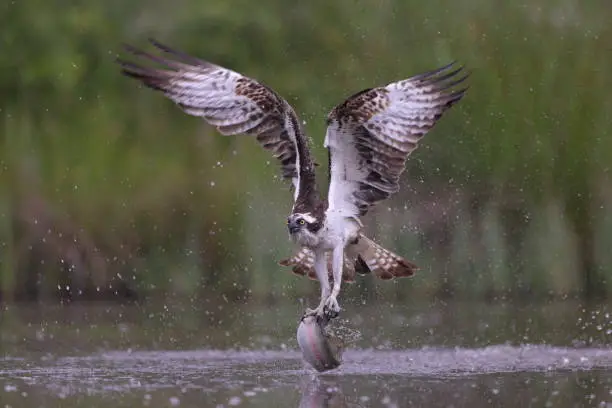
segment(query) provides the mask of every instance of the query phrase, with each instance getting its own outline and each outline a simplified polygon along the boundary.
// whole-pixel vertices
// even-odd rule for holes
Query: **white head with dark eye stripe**
[[[303,229],[310,227],[317,223],[317,219],[310,214],[312,213],[293,213],[288,216],[287,223],[290,235],[296,233]]]
[[[287,219],[287,225],[289,232],[293,239],[305,245],[311,244],[313,240],[316,240],[316,232],[322,227],[322,222],[320,221],[310,213],[291,213]]]

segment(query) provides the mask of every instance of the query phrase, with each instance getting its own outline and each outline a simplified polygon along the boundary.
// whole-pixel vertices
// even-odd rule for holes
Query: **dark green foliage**
[[[396,248],[423,268],[415,280],[381,285],[380,290],[404,296],[409,293],[482,295],[513,294],[607,294],[611,288],[612,192],[609,168],[612,161],[612,52],[611,10],[605,2],[567,4],[543,0],[526,5],[485,1],[309,1],[290,6],[286,1],[183,2],[92,2],[28,0],[3,3],[0,7],[0,124],[2,128],[0,159],[0,291],[6,296],[142,294],[154,289],[192,293],[211,285],[233,296],[282,296],[310,291],[314,287],[282,270],[274,263],[290,252],[282,222],[290,207],[290,194],[278,179],[275,164],[251,139],[222,137],[197,119],[187,116],[163,97],[121,76],[114,62],[123,42],[144,46],[149,36],[192,54],[250,75],[275,88],[293,104],[313,138],[317,162],[327,163],[322,144],[326,112],[345,97],[357,91],[435,68],[456,59],[472,70],[468,96],[445,117],[410,160],[402,192],[365,221],[383,243]],[[354,291],[366,292],[379,284],[367,281]]]

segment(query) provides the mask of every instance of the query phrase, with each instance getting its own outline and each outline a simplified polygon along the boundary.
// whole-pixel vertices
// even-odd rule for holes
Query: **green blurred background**
[[[415,279],[382,284],[366,276],[344,294],[345,298],[392,297],[397,300],[419,297],[497,298],[602,297],[612,292],[612,179],[612,92],[612,10],[607,1],[542,0],[527,2],[496,2],[488,0],[300,1],[109,1],[27,0],[0,4],[0,292],[3,299],[135,299],[155,294],[193,298],[215,292],[229,299],[276,300],[317,294],[316,285],[277,266],[276,261],[292,254],[283,219],[291,208],[291,194],[279,177],[276,162],[251,139],[222,137],[202,121],[186,115],[162,96],[122,76],[115,62],[124,42],[144,48],[149,37],[258,79],[276,89],[294,106],[314,141],[316,161],[327,163],[322,145],[327,111],[356,91],[413,75],[458,60],[472,71],[468,96],[445,116],[410,159],[400,192],[364,220],[375,239],[422,266]],[[321,165],[320,181],[325,184],[326,172]]]

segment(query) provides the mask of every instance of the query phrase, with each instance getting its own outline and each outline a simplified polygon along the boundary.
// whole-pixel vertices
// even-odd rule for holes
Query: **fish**
[[[342,355],[346,345],[344,341],[327,329],[329,322],[329,318],[311,315],[302,318],[298,326],[297,333],[297,340],[303,356],[304,360],[320,373],[338,368],[342,363]]]

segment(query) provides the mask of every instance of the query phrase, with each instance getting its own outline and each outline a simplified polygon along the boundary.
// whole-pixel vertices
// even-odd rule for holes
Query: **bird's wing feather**
[[[417,146],[421,138],[430,130],[445,111],[462,98],[467,88],[461,88],[460,84],[468,77],[461,74],[462,68],[455,68],[453,63],[437,70],[419,75],[381,87],[365,90],[351,97],[333,109],[329,115],[325,144],[329,151],[330,181],[328,200],[329,209],[343,212],[348,216],[364,215],[371,207],[399,190],[399,177],[405,169],[406,159]]]
[[[314,164],[310,155],[307,138],[299,124],[297,116],[292,107],[273,90],[252,79],[233,71],[193,57],[151,40],[154,45],[166,56],[157,56],[126,45],[127,50],[136,56],[157,64],[164,68],[155,68],[119,59],[124,74],[140,81],[148,87],[161,91],[190,115],[201,117],[224,135],[245,134],[255,136],[261,145],[272,153],[280,162],[283,177],[292,181],[294,189],[294,198],[297,202],[300,192],[307,195],[312,189],[309,184],[314,180]]]

